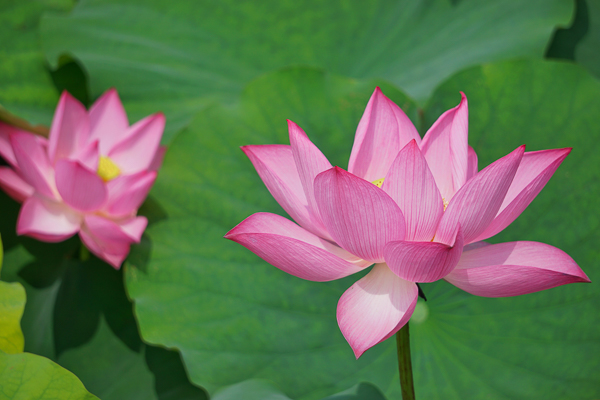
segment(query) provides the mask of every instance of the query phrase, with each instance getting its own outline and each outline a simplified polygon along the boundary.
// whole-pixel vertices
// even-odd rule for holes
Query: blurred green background
[[[329,283],[307,282],[281,272],[238,245],[221,238],[230,228],[255,211],[285,212],[273,200],[239,147],[248,144],[288,144],[286,117],[299,124],[335,165],[346,168],[357,124],[375,85],[405,110],[421,134],[465,92],[469,100],[470,143],[478,153],[480,169],[525,142],[529,151],[572,146],[573,151],[532,205],[492,242],[531,240],[548,243],[569,252],[594,283],[570,285],[515,298],[491,299],[474,297],[443,282],[422,285],[429,301],[420,305],[421,317],[410,322],[417,399],[596,399],[600,397],[600,252],[598,242],[600,181],[600,2],[596,0],[404,0],[301,1],[97,0],[0,0],[0,109],[35,124],[49,125],[61,90],[68,90],[88,107],[105,89],[116,87],[132,122],[157,111],[166,112],[167,126],[162,142],[170,146],[157,182],[141,211],[152,223],[120,272],[93,257],[82,262],[78,238],[53,245],[14,235],[19,205],[0,193],[0,230],[4,246],[2,278],[0,289],[0,309],[17,337],[20,312],[24,349],[0,347],[0,370],[0,384],[7,398],[42,398],[52,391],[59,397],[117,399],[315,400],[319,399],[392,400],[400,397],[393,338],[374,347],[356,361],[336,324],[335,309],[340,295],[356,280],[355,276]],[[61,377],[51,381],[25,379],[37,372]]]

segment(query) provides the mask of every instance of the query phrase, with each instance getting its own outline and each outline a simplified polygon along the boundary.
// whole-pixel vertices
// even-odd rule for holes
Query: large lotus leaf
[[[88,390],[103,399],[143,399],[154,400],[158,399],[153,389],[152,375],[144,362],[144,352],[137,353],[129,348],[112,333],[105,321],[102,319],[92,339],[84,345],[75,349],[67,350],[58,357],[59,364],[75,373],[85,383]]]
[[[9,283],[0,281],[0,351],[11,354],[14,353],[22,352],[24,344],[23,335],[20,325],[21,316],[22,316],[25,303],[25,292],[22,286],[18,283]],[[0,270],[2,265],[4,252],[2,242],[0,237]]]
[[[24,289],[20,283],[9,283],[0,281],[0,351],[10,354],[22,352],[24,344],[23,334],[21,329],[20,322],[22,316],[26,298]],[[0,269],[3,261],[3,249],[2,242],[0,239]]]
[[[17,283],[9,283],[0,281],[0,351],[11,354],[18,353],[23,351],[24,343],[23,334],[21,330],[20,322],[25,304],[25,291],[21,284]]]
[[[393,339],[376,346],[356,361],[336,325],[335,308],[339,296],[357,277],[326,283],[313,283],[294,278],[265,263],[244,248],[221,238],[230,228],[255,211],[280,211],[238,146],[246,144],[288,143],[285,117],[298,122],[335,165],[346,166],[356,124],[374,86],[345,81],[310,69],[289,69],[263,77],[248,86],[236,107],[212,107],[201,114],[172,144],[153,193],[170,218],[154,224],[126,267],[126,286],[133,301],[142,336],[146,341],[180,349],[192,380],[211,391],[250,378],[269,379],[293,399],[318,399],[361,381],[373,382],[391,398],[400,397]],[[471,296],[444,282],[423,285],[429,302],[419,306],[419,318],[411,321],[417,396],[429,399],[487,398],[492,399],[591,397],[600,395],[597,379],[599,342],[598,293],[594,285],[577,284],[510,299],[488,299]],[[449,81],[436,95],[425,114],[428,124],[443,110],[458,103],[461,88],[470,99],[471,144],[478,150],[482,166],[527,141],[531,150],[573,145],[577,147],[542,194],[501,239],[539,240],[561,247],[574,256],[594,281],[598,277],[596,234],[599,218],[595,211],[600,189],[594,177],[598,168],[596,127],[600,124],[600,85],[581,68],[561,63],[513,62],[472,69]],[[405,107],[411,103],[387,86],[382,90]]]
[[[37,355],[28,353],[6,354],[0,351],[0,391],[2,399],[13,400],[27,399],[44,400],[60,400],[64,399],[75,400],[93,400],[98,398],[86,391],[85,387],[75,375],[48,359]]]
[[[589,22],[587,34],[578,45],[575,51],[575,60],[583,65],[591,71],[596,77],[600,77],[600,1],[596,0],[588,0],[587,5],[589,18]]]
[[[105,399],[112,399],[207,400],[203,390],[190,384],[177,353],[147,346],[141,343],[129,301],[125,295],[122,280],[122,273],[88,255],[86,261],[80,261],[80,244],[76,238],[62,243],[41,243],[32,239],[15,237],[14,228],[18,205],[0,192],[0,209],[9,211],[0,222],[3,237],[10,246],[5,255],[2,279],[9,281],[19,281],[27,292],[27,300],[21,324],[25,338],[25,351],[45,356],[57,362],[77,375],[91,392]]]
[[[420,101],[424,100],[441,81],[463,68],[480,63],[520,56],[542,56],[555,26],[568,24],[574,4],[566,0],[534,0],[525,2],[518,0],[464,0],[453,6],[449,0],[356,0],[344,2],[262,0],[249,2],[184,0],[175,2],[156,0],[87,0],[79,3],[69,15],[44,17],[41,27],[43,45],[49,61],[54,65],[62,53],[72,55],[81,60],[89,72],[92,94],[96,96],[109,87],[115,86],[123,97],[130,115],[137,119],[161,109],[167,113],[167,139],[190,120],[191,116],[211,99],[233,100],[248,81],[261,74],[288,65],[310,65],[343,75],[359,78],[383,78],[393,82]]]
[[[46,64],[40,46],[38,28],[40,16],[45,11],[69,11],[72,7],[75,0],[33,0],[29,1],[9,0],[0,2],[0,41],[2,45],[0,49],[0,106],[32,123],[40,123],[49,124],[58,98],[58,93],[53,84],[51,76],[46,68]]]

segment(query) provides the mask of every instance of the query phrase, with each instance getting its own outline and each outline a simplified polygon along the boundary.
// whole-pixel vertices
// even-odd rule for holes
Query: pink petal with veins
[[[403,214],[398,206],[391,197],[378,187],[338,167],[335,167],[318,175],[315,180],[315,197],[325,226],[337,244],[354,255],[372,262],[383,262],[383,247],[387,242],[395,240],[403,240],[405,236],[405,227]]]
[[[468,146],[468,157],[467,176],[467,180],[471,179],[472,177],[478,173],[478,158],[476,153],[474,149],[470,146]]]
[[[90,129],[90,141],[98,140],[100,144],[100,154],[104,155],[108,154],[117,143],[125,138],[129,125],[127,116],[116,90],[113,87],[104,93],[89,109]]]
[[[474,295],[488,297],[504,297],[520,295],[539,291],[574,282],[591,282],[571,257],[561,250],[547,244],[535,242],[519,241],[485,246],[464,252],[456,268],[444,278],[450,283]]]
[[[148,168],[148,170],[153,171],[157,171],[161,168],[163,161],[167,148],[166,146],[159,146],[151,163]]]
[[[378,86],[370,99],[358,126],[349,162],[348,171],[368,181],[374,181],[385,177],[390,166],[398,153],[411,139],[420,144],[421,139],[416,129],[411,121],[399,107],[382,93]]]
[[[435,240],[442,243],[450,244],[453,239],[457,224],[460,224],[463,231],[465,245],[474,241],[490,224],[495,217],[504,199],[523,156],[525,146],[521,146],[512,152],[491,164],[472,178],[458,191],[450,202],[440,222],[436,235]]]
[[[7,163],[14,167],[18,164],[17,163],[10,140],[10,135],[17,132],[24,132],[14,127],[0,121],[0,156],[5,159]]]
[[[65,203],[77,210],[83,212],[90,212],[98,209],[105,203],[107,196],[107,190],[105,184],[100,177],[75,161],[61,160],[56,163],[56,184],[58,191]]]
[[[100,153],[99,148],[99,144],[98,140],[94,140],[86,145],[78,154],[74,155],[73,160],[78,162],[89,170],[96,171],[98,170]]]
[[[133,175],[122,175],[106,183],[108,196],[105,208],[111,216],[125,216],[136,212],[146,198],[149,191],[155,180],[157,175],[156,171],[143,171]]]
[[[525,153],[509,189],[495,218],[483,233],[480,234],[476,240],[483,240],[493,236],[500,232],[513,222],[526,208],[540,192],[552,176],[562,162],[570,152],[570,148],[565,149],[545,150]]]
[[[84,223],[79,234],[81,239],[91,252],[111,265],[116,269],[119,269],[123,261],[129,253],[130,245],[133,241],[128,234],[124,232],[120,226],[116,223],[107,219],[94,215],[85,215]]]
[[[443,113],[426,133],[420,147],[426,159],[443,198],[449,202],[458,189],[467,182],[468,168],[468,105],[466,96],[461,91],[461,101],[458,106]]]
[[[426,161],[419,149],[417,143],[413,140],[406,145],[398,154],[384,180],[382,188],[398,205],[403,213],[406,225],[406,232],[405,241],[430,241],[434,236],[437,227],[443,213],[443,205],[442,198]]]
[[[463,251],[463,237],[459,226],[455,235],[454,243],[450,246],[441,243],[433,242],[423,242],[393,241],[386,244],[384,250],[385,260],[389,267],[395,274],[404,279],[413,282],[433,282],[442,278],[452,271],[457,264]]]
[[[149,168],[153,161],[156,153],[158,151],[160,142],[165,126],[165,116],[161,113],[157,113],[143,119],[131,126],[125,134],[123,139],[114,145],[107,155],[120,169],[122,174],[133,174]]]
[[[330,238],[329,234],[323,225],[315,199],[314,192],[314,179],[320,173],[333,167],[322,153],[310,140],[304,131],[296,124],[288,120],[288,124],[290,141],[292,151],[297,169],[307,201],[310,215],[313,225],[318,232],[319,236],[326,238]]]
[[[35,191],[33,187],[23,180],[14,170],[9,167],[0,166],[0,187],[10,196],[17,201],[21,203],[34,194]]]
[[[20,211],[17,223],[17,234],[30,236],[42,241],[53,242],[58,242],[66,239],[70,237],[78,231],[82,222],[82,216],[63,203],[53,201],[36,194],[26,199]]]
[[[49,198],[56,198],[54,179],[54,171],[48,159],[44,142],[40,141],[37,136],[29,133],[21,132],[11,134],[10,140],[18,166],[19,175],[37,191]]]
[[[291,146],[285,145],[251,145],[249,146],[243,146],[242,149],[252,163],[270,193],[283,209],[301,226],[315,234],[320,234],[320,229],[313,224],[308,207],[308,203],[306,197],[294,159]]]
[[[338,303],[337,312],[338,324],[345,338],[353,349],[356,358],[360,357],[366,350],[396,333],[410,318],[417,303],[418,291],[416,284],[402,279],[397,276],[384,264],[376,264],[369,273],[351,286],[341,297]]]
[[[84,106],[67,92],[65,90],[62,94],[55,112],[51,127],[49,136],[48,153],[49,160],[53,165],[58,159],[68,158],[81,151],[86,146],[88,142],[90,126],[89,117]]]
[[[148,222],[147,218],[143,216],[137,216],[123,221],[119,221],[118,224],[121,230],[135,243],[139,243],[141,240],[144,231],[147,226]]]
[[[309,232],[285,218],[275,214],[267,213],[256,213],[247,218],[227,233],[224,237],[242,245],[250,250],[269,263],[285,272],[303,279],[314,281],[328,281],[341,278],[360,271],[370,264],[356,257],[335,245]]]

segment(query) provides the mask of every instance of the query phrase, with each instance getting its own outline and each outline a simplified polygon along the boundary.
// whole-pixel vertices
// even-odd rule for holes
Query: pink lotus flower
[[[62,94],[54,116],[48,139],[0,123],[0,154],[11,167],[0,167],[0,186],[14,199],[23,203],[17,221],[17,234],[30,236],[42,241],[55,242],[64,240],[77,233],[90,251],[118,269],[129,252],[130,244],[139,242],[148,220],[135,214],[155,180],[164,152],[159,143],[166,123],[163,114],[154,114],[130,126],[117,92],[112,89],[102,95],[89,110],[66,92]]]
[[[269,213],[257,213],[247,218],[224,236],[241,244],[277,268],[301,278],[314,281],[327,281],[342,278],[374,264],[373,269],[348,289],[339,300],[337,314],[338,325],[358,358],[366,350],[396,333],[411,317],[418,298],[417,282],[430,282],[443,279],[472,294],[489,297],[516,296],[574,282],[589,282],[588,278],[567,253],[546,244],[526,241],[489,245],[481,241],[501,232],[522,212],[542,189],[571,149],[545,150],[525,153],[522,146],[478,172],[476,152],[467,144],[468,112],[467,100],[463,93],[460,105],[442,114],[422,140],[408,117],[377,88],[370,100],[358,126],[347,171],[331,165],[299,126],[288,120],[291,145],[256,145],[243,147],[271,194],[299,225],[283,217]]]

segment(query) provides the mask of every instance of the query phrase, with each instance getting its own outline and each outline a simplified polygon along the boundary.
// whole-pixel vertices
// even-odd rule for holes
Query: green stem
[[[398,361],[400,381],[402,396],[402,400],[415,400],[415,396],[413,379],[411,358],[410,349],[409,324],[407,323],[396,333],[397,351]]]

